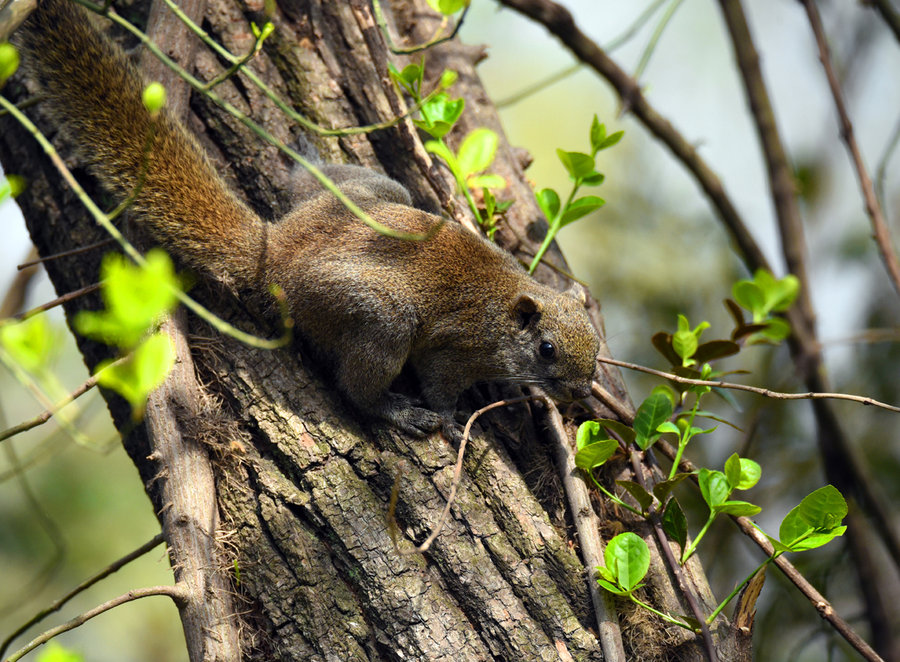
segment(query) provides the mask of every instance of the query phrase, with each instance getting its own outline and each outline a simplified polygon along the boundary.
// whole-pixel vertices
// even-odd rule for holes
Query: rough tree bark
[[[450,520],[426,555],[402,555],[395,550],[387,520],[392,489],[396,489],[399,548],[408,550],[435,526],[450,487],[455,451],[440,437],[412,441],[385,427],[359,421],[309,362],[292,350],[259,351],[217,334],[191,314],[181,326],[190,349],[177,376],[150,403],[147,425],[133,426],[126,404],[108,394],[110,410],[161,520],[179,581],[193,582],[192,597],[181,611],[192,659],[236,659],[238,646],[247,660],[601,660],[586,573],[573,541],[572,522],[554,467],[554,450],[544,442],[545,413],[540,405],[520,405],[486,415],[468,450],[463,478]],[[277,29],[250,67],[302,112],[323,127],[353,127],[395,117],[402,104],[385,74],[389,58],[402,67],[403,58],[389,55],[368,3],[352,1],[282,0],[268,18],[260,0],[209,0],[197,10],[210,34],[234,53],[245,53],[254,43],[249,23],[271,20]],[[328,160],[357,162],[381,168],[413,190],[419,204],[464,218],[448,173],[431,166],[410,122],[372,133],[326,138],[301,133],[261,92],[239,75],[216,87],[217,92],[289,145],[302,136]],[[284,194],[292,164],[200,94],[192,93],[187,118],[232,185],[264,216],[276,219],[291,201]],[[7,171],[26,175],[31,188],[20,198],[34,242],[44,256],[103,239],[33,141],[6,117],[0,132],[0,156]],[[454,92],[466,98],[466,111],[449,142],[482,125],[503,134],[495,112],[474,71],[483,50],[454,41],[430,49],[426,56],[430,81],[448,67],[461,74]],[[501,244],[527,259],[546,230],[524,176],[525,157],[502,140],[494,170],[510,182],[504,197],[516,200],[498,237]],[[629,659],[705,659],[695,637],[619,604],[619,618]],[[386,8],[396,40],[412,45],[430,39],[440,22],[423,0],[398,0]],[[263,336],[276,334],[216,283],[198,283],[191,293],[228,320]],[[50,261],[46,267],[60,294],[96,281],[101,251]],[[688,613],[657,552],[646,598],[672,612]],[[656,550],[651,532],[598,502],[606,539],[627,527],[639,531]],[[201,45],[191,63],[190,48],[181,53],[202,80],[222,72],[224,64]],[[735,636],[723,621],[716,633],[721,659],[739,659]],[[627,398],[619,375],[607,368],[601,386],[627,405]],[[712,600],[697,561],[687,566],[702,603]],[[117,10],[142,25],[150,3],[139,1]],[[103,357],[103,348],[81,338],[77,341],[90,367]],[[75,170],[92,195],[114,207],[86,172]],[[542,266],[537,276],[562,288],[567,283],[558,271]],[[66,314],[100,305],[94,296],[70,302]],[[470,395],[469,406],[492,399],[501,391],[484,388]],[[29,94],[19,76],[4,91],[21,99]],[[48,136],[55,133],[38,106],[32,113]],[[152,28],[157,39],[195,39]],[[77,159],[59,135],[57,145],[77,168]],[[566,272],[562,256],[554,249],[547,260]],[[204,514],[196,504],[205,500],[217,506]],[[591,311],[602,330],[598,306]],[[597,402],[597,412],[613,417]]]

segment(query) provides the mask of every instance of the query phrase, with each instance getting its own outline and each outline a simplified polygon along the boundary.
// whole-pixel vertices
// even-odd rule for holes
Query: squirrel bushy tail
[[[146,171],[143,184],[132,208],[150,232],[191,266],[211,273],[216,278],[240,289],[253,279],[262,249],[262,221],[224,185],[195,139],[163,109],[154,121],[142,103],[143,81],[134,64],[122,50],[94,27],[84,9],[69,0],[39,0],[36,9],[19,32],[25,62],[41,83],[52,114],[75,144],[91,146],[82,154],[106,186],[124,199],[136,189],[141,171]],[[146,146],[151,130],[156,133],[148,155]]]

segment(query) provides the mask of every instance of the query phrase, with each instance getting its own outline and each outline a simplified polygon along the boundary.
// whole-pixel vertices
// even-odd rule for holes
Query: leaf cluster
[[[178,303],[174,293],[180,286],[169,256],[158,248],[147,253],[145,266],[134,265],[118,253],[108,253],[101,264],[101,292],[105,308],[99,311],[81,311],[74,319],[75,330],[82,335],[115,347],[126,357],[122,360],[107,360],[98,364],[95,373],[100,385],[115,391],[128,400],[136,417],[140,417],[150,393],[163,382],[174,362],[174,350],[168,337],[162,333],[151,333],[158,323]]]
[[[503,177],[486,171],[494,161],[500,138],[494,131],[483,127],[475,129],[465,136],[455,154],[444,140],[463,112],[465,105],[464,98],[453,98],[445,91],[457,80],[457,73],[448,69],[442,73],[437,90],[423,97],[425,68],[423,63],[411,63],[399,71],[391,65],[390,72],[397,84],[409,95],[419,108],[419,117],[413,120],[414,124],[432,139],[425,142],[426,150],[441,159],[451,172],[459,190],[465,197],[472,212],[489,237],[493,237],[500,217],[513,201],[498,201],[491,189],[504,189],[507,183]],[[474,193],[480,193],[484,204],[479,207],[474,198]],[[444,3],[449,7],[459,5],[455,11],[464,7],[468,3]]]
[[[596,170],[596,153],[614,146],[620,141],[625,132],[619,131],[607,136],[605,125],[600,123],[596,114],[592,122],[589,133],[590,153],[557,149],[557,155],[573,184],[572,189],[564,203],[556,190],[549,188],[540,189],[535,195],[537,202],[547,219],[549,227],[545,237],[529,268],[530,274],[534,271],[551,243],[562,228],[580,219],[603,206],[606,202],[601,198],[591,195],[575,197],[582,186],[600,186],[606,177]]]

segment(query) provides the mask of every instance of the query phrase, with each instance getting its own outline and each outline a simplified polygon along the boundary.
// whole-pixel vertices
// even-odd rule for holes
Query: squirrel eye
[[[547,341],[542,341],[539,346],[539,353],[542,358],[547,359],[551,359],[555,357],[556,353],[555,346],[551,342]]]

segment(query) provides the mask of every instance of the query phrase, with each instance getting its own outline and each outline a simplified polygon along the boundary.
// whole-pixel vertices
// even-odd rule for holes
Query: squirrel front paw
[[[427,436],[445,425],[445,419],[437,412],[412,404],[412,400],[399,394],[389,393],[387,406],[381,411],[382,417],[402,432],[419,437]]]

